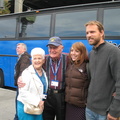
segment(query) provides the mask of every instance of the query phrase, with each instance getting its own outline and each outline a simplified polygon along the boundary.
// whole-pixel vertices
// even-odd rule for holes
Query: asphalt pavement
[[[16,91],[12,89],[4,88],[0,88],[0,120],[13,120],[15,112],[15,101]]]
[[[0,120],[13,120],[14,119],[15,111],[15,101],[16,93],[15,89],[11,88],[0,88]],[[56,120],[56,118],[54,119]]]

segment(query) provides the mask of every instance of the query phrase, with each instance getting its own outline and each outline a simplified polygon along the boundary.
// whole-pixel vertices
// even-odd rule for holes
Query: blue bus
[[[29,54],[34,47],[39,47],[43,48],[46,52],[46,54],[48,54],[48,50],[46,46],[50,37],[53,36],[58,36],[62,39],[64,47],[64,52],[68,53],[72,44],[78,41],[84,43],[88,50],[89,51],[91,50],[92,46],[89,45],[86,39],[85,24],[87,22],[93,20],[97,20],[103,23],[105,30],[105,40],[110,42],[120,48],[120,1],[110,1],[108,2],[104,2],[75,5],[60,7],[50,8],[31,11],[27,11],[22,13],[18,13],[5,15],[0,16],[0,87],[8,86],[9,87],[15,87],[14,84],[14,67],[17,61],[16,46],[17,43],[24,43],[27,45]]]

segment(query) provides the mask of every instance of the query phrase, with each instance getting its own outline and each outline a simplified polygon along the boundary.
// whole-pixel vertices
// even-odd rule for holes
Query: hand
[[[114,117],[109,114],[107,116],[107,120],[116,120],[118,119]]]
[[[17,84],[19,88],[21,88],[25,86],[25,83],[23,83],[22,78],[21,76],[20,76],[17,81]]]
[[[116,96],[116,92],[114,92],[112,96],[116,97],[114,96]]]
[[[44,108],[44,101],[40,101],[39,106],[40,108]]]

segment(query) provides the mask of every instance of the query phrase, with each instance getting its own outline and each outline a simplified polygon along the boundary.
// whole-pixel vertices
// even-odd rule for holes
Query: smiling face
[[[40,70],[41,69],[43,64],[45,61],[42,55],[36,54],[38,55],[33,55],[32,58],[32,64],[36,70]]]
[[[63,46],[61,45],[57,46],[51,45],[48,46],[50,57],[53,59],[58,59],[61,55],[63,48]]]
[[[70,51],[70,54],[72,61],[75,61],[79,59],[80,55],[81,54],[79,50],[76,50],[72,47]]]
[[[85,46],[82,42],[74,42],[76,43],[72,44],[69,55],[71,60],[71,62],[72,60],[74,64],[79,65],[83,63],[83,62],[87,62],[88,60],[88,54],[87,50]]]

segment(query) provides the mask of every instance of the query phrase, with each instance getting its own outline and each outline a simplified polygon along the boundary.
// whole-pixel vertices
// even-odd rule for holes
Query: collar
[[[105,41],[102,43],[97,47],[93,47],[93,50],[97,50],[96,51],[100,49],[100,48],[106,44],[106,41]]]
[[[54,58],[51,58],[52,62],[56,63],[57,62],[59,61],[62,55],[60,57],[56,58],[52,59]]]

